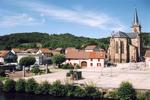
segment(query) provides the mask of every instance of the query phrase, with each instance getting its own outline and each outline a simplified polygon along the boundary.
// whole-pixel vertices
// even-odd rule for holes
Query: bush
[[[108,91],[106,95],[104,96],[107,98],[119,99],[118,98],[117,90],[112,90],[114,91]]]
[[[59,68],[66,69],[74,69],[73,65],[69,64],[63,64],[59,66],[61,67]]]
[[[136,100],[136,94],[135,89],[131,86],[133,85],[128,82],[122,82],[119,88],[118,89],[118,96],[120,100]]]
[[[85,97],[86,95],[86,91],[82,88],[78,86],[77,85],[74,91],[74,96],[77,97]]]
[[[25,85],[25,92],[30,93],[34,93],[35,92],[37,87],[38,87],[38,83],[32,78],[30,79],[28,79]]]
[[[74,94],[75,86],[68,84],[66,84],[65,87],[67,92],[66,96],[70,96],[68,97],[74,96]]]
[[[145,100],[150,100],[150,90],[146,92],[145,95]]]
[[[25,90],[25,85],[26,83],[24,79],[20,79],[16,81],[15,90],[18,92],[24,92]]]
[[[46,81],[41,84],[42,90],[41,89],[42,93],[43,94],[48,94],[49,92],[49,88],[52,86]]]
[[[40,71],[39,67],[33,67],[31,71],[33,73],[36,75],[39,73],[40,73]]]
[[[3,76],[7,76],[5,74],[5,70],[0,68],[0,76],[5,77]]]
[[[15,91],[15,81],[11,79],[7,79],[4,84],[3,87],[3,91],[6,92],[11,92]]]
[[[60,81],[55,81],[52,85],[49,90],[49,94],[53,96],[65,96],[67,94],[67,90],[66,90],[64,85],[62,85]]]
[[[101,97],[101,93],[100,90],[99,92],[97,88],[93,86],[88,86],[88,84],[85,88],[86,94],[86,96],[91,97]]]
[[[0,93],[2,90],[3,86],[3,82],[1,80],[0,82]]]
[[[148,100],[150,99],[146,99],[146,97],[145,93],[138,92],[137,95],[137,100]]]
[[[39,84],[34,91],[35,94],[42,94],[42,86],[43,85]]]

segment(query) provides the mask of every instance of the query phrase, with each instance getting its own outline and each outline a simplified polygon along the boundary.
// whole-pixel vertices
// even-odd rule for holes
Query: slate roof
[[[112,35],[113,37],[124,38],[132,38],[130,39],[136,38],[138,33],[127,33],[120,31],[119,31]]]

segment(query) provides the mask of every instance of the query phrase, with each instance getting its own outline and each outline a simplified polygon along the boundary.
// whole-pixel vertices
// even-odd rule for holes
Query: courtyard
[[[75,69],[81,71],[82,71],[82,75],[83,79],[81,80],[75,80],[70,82],[77,84],[86,84],[84,83],[90,84],[94,84],[98,87],[106,89],[112,88],[116,88],[119,87],[120,83],[124,81],[128,81],[133,84],[134,88],[139,89],[150,89],[150,84],[149,86],[150,80],[150,69],[145,67],[144,68],[144,63],[128,63],[124,64],[118,64],[117,67],[113,67],[99,68],[93,68]],[[64,83],[69,81],[68,80],[66,77],[66,73],[70,70],[60,70],[49,74],[39,75],[28,77],[26,77],[26,79],[30,78],[34,78],[36,81],[40,82],[47,81],[51,83],[57,80],[62,80],[60,81]]]

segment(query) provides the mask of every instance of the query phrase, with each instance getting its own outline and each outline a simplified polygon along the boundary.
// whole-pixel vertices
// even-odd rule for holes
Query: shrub
[[[119,88],[118,89],[118,96],[120,100],[136,100],[136,94],[135,89],[131,86],[133,85],[128,82],[122,82]]]
[[[60,67],[60,68],[65,69],[74,69],[73,65],[69,64],[62,64]]]
[[[87,85],[85,88],[86,94],[86,96],[91,97],[101,97],[101,92],[99,91],[98,90],[96,87],[92,86],[88,85],[90,86]]]
[[[7,76],[5,74],[5,70],[0,68],[0,76]]]
[[[49,94],[55,96],[64,96],[68,93],[67,92],[64,85],[62,85],[60,81],[55,81],[52,85],[49,90]]]
[[[34,92],[38,86],[38,83],[32,78],[30,79],[28,79],[25,85],[25,92],[30,93],[34,93]]]
[[[74,94],[75,86],[68,84],[66,84],[65,87],[67,92],[66,96],[70,96],[68,97],[73,96],[74,96]]]
[[[48,94],[49,92],[49,88],[52,86],[46,81],[41,84],[42,90],[41,89],[42,93],[43,94]]]
[[[137,100],[148,100],[150,99],[146,99],[146,97],[145,93],[138,92],[137,95]]]
[[[0,91],[2,91],[3,86],[3,82],[1,80],[0,82]]]
[[[146,92],[145,95],[145,100],[150,100],[150,90]]]
[[[40,71],[39,67],[33,67],[31,71],[33,73],[36,75],[39,73],[40,73]]]
[[[26,83],[24,79],[20,79],[16,81],[15,90],[18,92],[24,92],[25,90],[25,85]]]
[[[77,69],[81,69],[81,66],[77,64],[76,67]]]
[[[85,89],[82,88],[78,86],[77,85],[74,91],[74,96],[77,97],[85,97],[86,96],[86,92]]]
[[[7,79],[4,84],[3,87],[3,91],[6,92],[13,92],[15,89],[15,81],[11,79]]]
[[[107,98],[119,99],[118,98],[117,90],[112,90],[114,91],[108,91],[106,95],[104,96]]]
[[[35,94],[42,94],[42,86],[43,85],[39,84],[34,91]]]

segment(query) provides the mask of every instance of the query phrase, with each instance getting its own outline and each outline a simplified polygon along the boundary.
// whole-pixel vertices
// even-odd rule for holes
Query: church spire
[[[135,9],[134,16],[132,27],[132,32],[137,33],[141,33],[141,26],[139,22],[137,11],[136,7]]]
[[[137,11],[136,7],[135,9],[134,18],[133,23],[133,27],[135,25],[139,26],[140,25],[139,22]]]

